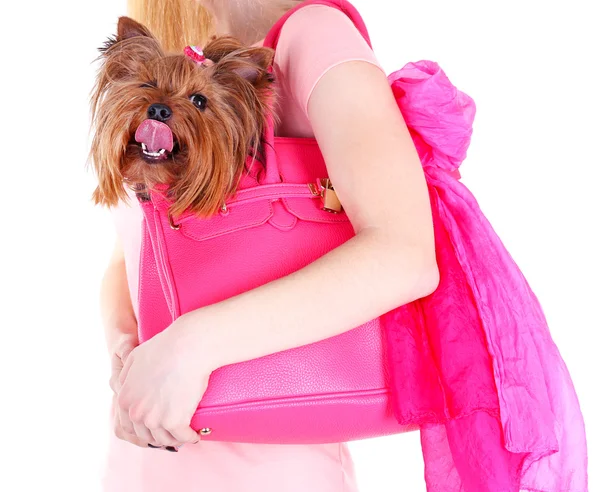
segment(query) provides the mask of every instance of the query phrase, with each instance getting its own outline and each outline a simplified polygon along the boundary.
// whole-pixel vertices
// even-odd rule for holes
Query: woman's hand
[[[207,388],[210,375],[216,367],[212,367],[208,359],[201,355],[206,353],[206,346],[201,351],[196,341],[198,337],[180,319],[144,343],[132,349],[125,360],[117,381],[116,411],[120,417],[120,424],[126,440],[147,447],[148,443],[158,446],[180,446],[187,442],[198,442],[200,438],[197,432],[190,427],[190,423],[199,403]]]
[[[147,447],[147,443],[140,439],[134,434],[128,434],[123,428],[132,428],[131,421],[127,413],[120,410],[117,404],[117,396],[121,387],[119,379],[125,361],[130,353],[138,344],[138,335],[120,332],[119,339],[115,342],[115,346],[110,348],[111,368],[111,376],[108,384],[114,393],[112,402],[114,433],[118,438],[132,443],[141,447]]]
[[[134,434],[129,434],[124,431],[132,427],[130,419],[126,412],[121,412],[117,404],[117,396],[120,389],[119,377],[128,356],[135,347],[139,344],[137,332],[137,322],[131,301],[127,280],[124,253],[121,243],[117,240],[108,266],[103,277],[101,285],[101,313],[105,330],[107,346],[110,358],[111,372],[109,384],[114,393],[112,404],[114,433],[119,438],[140,446],[147,447],[148,443],[141,440]]]

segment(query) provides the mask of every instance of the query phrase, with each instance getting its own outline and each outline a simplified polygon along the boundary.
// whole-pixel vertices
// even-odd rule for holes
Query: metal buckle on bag
[[[339,213],[344,210],[329,178],[317,178],[316,183],[307,183],[312,195],[321,197],[322,205],[321,209],[331,213]]]
[[[176,230],[180,229],[181,225],[179,224],[175,224],[172,216],[169,212],[168,216],[169,222],[171,229]]]

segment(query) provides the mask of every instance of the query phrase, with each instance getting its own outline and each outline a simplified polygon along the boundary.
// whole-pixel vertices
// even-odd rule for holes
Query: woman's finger
[[[119,374],[118,379],[120,385],[123,385],[127,377],[127,374],[133,362],[133,356],[130,352],[125,360],[124,359],[123,366]]]
[[[168,431],[161,427],[159,428],[149,429],[149,430],[154,438],[154,440],[164,446],[170,446],[179,447],[184,444],[177,439]]]
[[[113,353],[111,357],[111,373],[109,381],[109,385],[111,389],[115,394],[118,393],[120,385],[118,378],[122,368],[123,364],[121,360],[117,355]]]
[[[119,417],[121,427],[125,433],[133,435],[137,435],[134,427],[130,417],[128,411],[122,408],[118,403],[118,397],[116,401],[117,403],[117,410]]]
[[[165,445],[165,443],[155,437],[145,425],[141,423],[136,422],[132,422],[133,427],[136,435],[139,439],[147,443],[150,443],[156,445]]]
[[[114,370],[113,370],[112,374],[109,380],[109,386],[113,392],[115,396],[117,395],[119,391],[121,386],[118,379],[120,373]]]
[[[148,443],[134,435],[129,434],[124,432],[120,426],[115,427],[115,435],[120,439],[141,447],[148,448]]]
[[[121,361],[125,361],[133,349],[138,345],[137,342],[130,341],[129,343],[125,344],[125,346],[119,351],[118,355],[121,360]]]
[[[187,442],[194,443],[199,442],[200,438],[199,434],[194,430],[189,425],[182,425],[167,429],[168,432],[182,445]]]
[[[138,446],[143,447],[147,447],[147,443],[140,439],[135,435],[130,434],[125,432],[122,427],[120,420],[120,413],[117,405],[116,394],[113,398],[113,430],[117,438],[131,443]]]
[[[127,403],[126,398],[126,388],[123,387],[121,379],[119,381],[120,387],[118,393],[116,397],[116,402],[118,409],[119,416],[122,428],[125,433],[133,435],[137,435],[130,413],[130,409]],[[137,436],[141,438],[143,436]]]

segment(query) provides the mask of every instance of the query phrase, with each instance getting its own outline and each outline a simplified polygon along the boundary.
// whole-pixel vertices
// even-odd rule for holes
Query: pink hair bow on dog
[[[210,66],[214,64],[214,62],[204,56],[203,51],[199,46],[186,46],[184,49],[185,56],[186,55],[198,64],[205,66]]]

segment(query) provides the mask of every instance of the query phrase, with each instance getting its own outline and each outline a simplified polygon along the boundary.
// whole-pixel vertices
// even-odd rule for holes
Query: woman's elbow
[[[431,294],[437,289],[440,279],[440,274],[434,251],[432,252],[430,246],[423,246],[411,248],[413,255],[411,261],[412,265],[418,265],[415,271],[416,279],[416,291],[420,298]]]
[[[429,240],[425,240],[418,242],[414,238],[409,239],[404,235],[397,233],[395,228],[391,229],[383,227],[368,227],[358,232],[357,236],[364,235],[371,236],[368,248],[372,251],[377,251],[375,254],[379,262],[385,265],[384,269],[385,275],[391,282],[390,286],[397,284],[398,277],[404,279],[401,295],[406,297],[406,289],[410,288],[414,299],[424,297],[434,292],[439,285],[440,275],[434,248]]]
[[[423,272],[423,284],[422,286],[423,296],[431,295],[437,288],[439,284],[440,280],[440,276],[439,269],[437,263],[433,263],[435,264],[426,267]]]

